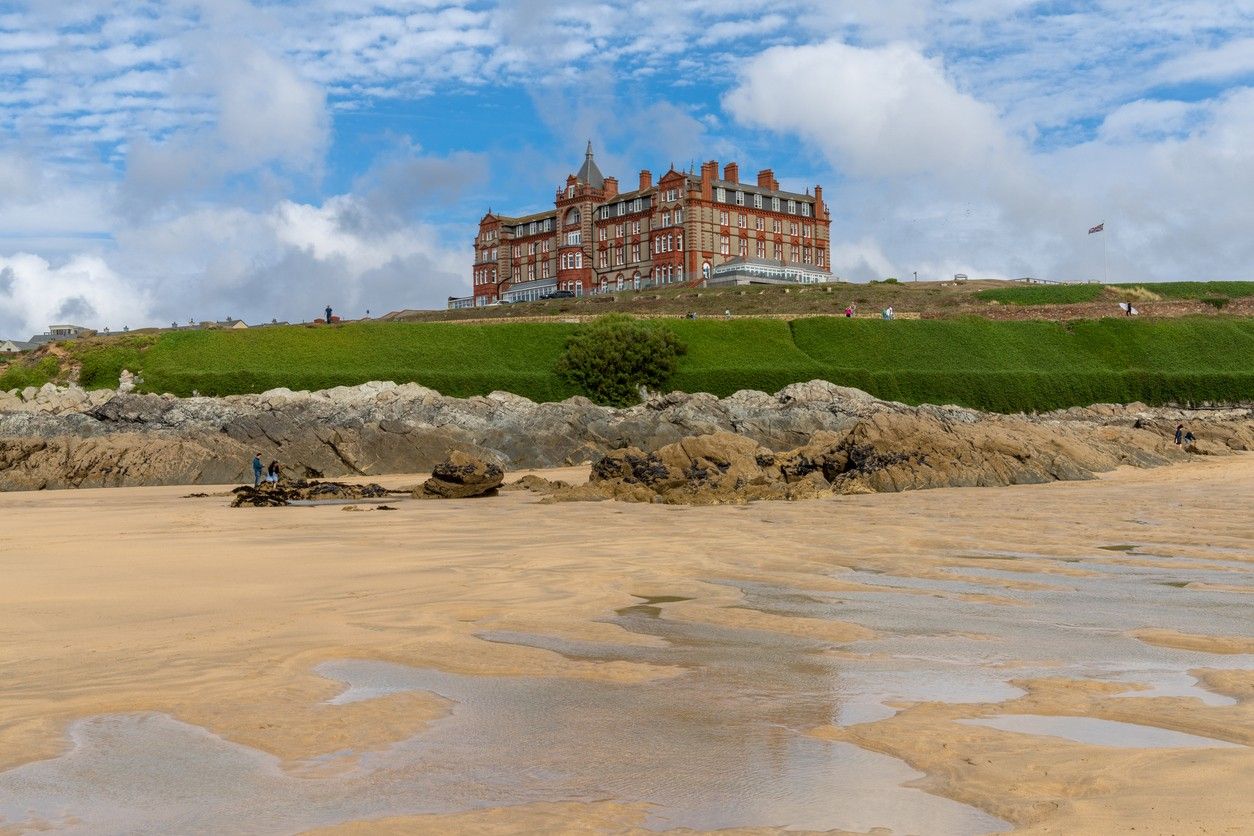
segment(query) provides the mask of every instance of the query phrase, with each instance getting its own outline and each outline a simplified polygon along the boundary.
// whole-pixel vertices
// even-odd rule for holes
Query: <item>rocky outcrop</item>
[[[1038,425],[1024,420],[948,421],[934,414],[887,413],[856,421],[844,432],[819,431],[802,447],[777,454],[743,436],[721,433],[692,437],[648,453],[635,447],[611,452],[592,464],[590,482],[578,486],[532,478],[521,486],[545,496],[544,502],[614,500],[676,504],[725,504],[767,499],[806,499],[834,493],[890,492],[943,487],[983,487],[1087,479],[1121,465],[1156,467],[1201,451],[1194,445],[1179,448],[1156,431],[1141,427],[1062,428],[1056,425]],[[1248,444],[1250,427],[1241,435]]]
[[[424,484],[414,491],[415,498],[432,498],[455,499],[490,496],[496,495],[504,480],[504,471],[497,463],[460,451],[452,451],[447,458],[433,469],[432,475]]]
[[[731,432],[777,455],[807,447],[824,432],[855,438],[838,449],[821,449],[785,464],[798,479],[819,471],[831,485],[833,473],[864,472],[863,486],[876,490],[944,483],[995,484],[1011,473],[1018,480],[1066,478],[1123,463],[1149,465],[1183,458],[1186,453],[1168,442],[1176,423],[1184,422],[1198,435],[1197,453],[1254,449],[1254,409],[1198,410],[1150,409],[1142,405],[1098,406],[1033,416],[992,415],[953,406],[907,406],[819,380],[787,387],[775,394],[744,390],[722,399],[706,394],[670,393],[625,410],[598,406],[581,397],[558,403],[537,403],[506,393],[463,399],[446,397],[416,384],[371,383],[316,392],[269,391],[262,394],[214,398],[85,391],[52,386],[0,394],[0,489],[251,482],[250,463],[255,452],[281,463],[285,473],[309,479],[429,471],[454,449],[513,469],[554,467],[595,460],[613,451],[636,450],[645,455],[695,437]],[[694,459],[697,467],[718,469],[716,449]],[[992,451],[991,465],[983,467],[981,449]],[[913,457],[894,466],[889,457]]]
[[[263,485],[256,487],[246,485],[234,489],[232,507],[274,507],[290,505],[294,502],[329,502],[381,498],[395,493],[377,484],[358,485],[336,482],[300,481],[275,485]]]

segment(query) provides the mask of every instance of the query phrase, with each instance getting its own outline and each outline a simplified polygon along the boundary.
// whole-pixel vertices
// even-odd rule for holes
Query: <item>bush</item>
[[[638,390],[641,386],[656,390],[664,387],[676,370],[679,357],[686,353],[686,347],[674,332],[660,324],[636,319],[623,314],[612,314],[600,318],[579,329],[567,340],[565,352],[555,367],[559,376],[578,387],[592,400],[606,405],[625,406],[639,402]]]

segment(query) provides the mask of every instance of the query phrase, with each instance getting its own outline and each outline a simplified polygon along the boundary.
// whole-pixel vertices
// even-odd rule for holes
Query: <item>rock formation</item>
[[[235,497],[231,507],[275,507],[289,505],[294,502],[322,502],[381,498],[395,493],[377,484],[358,485],[334,482],[307,481],[301,480],[293,483],[282,483],[278,485],[262,485],[257,487],[246,485],[235,488],[232,492]]]
[[[721,399],[707,394],[670,393],[625,410],[598,406],[581,397],[558,403],[537,403],[505,392],[458,400],[414,384],[371,383],[310,393],[278,389],[259,394],[216,398],[87,391],[52,386],[0,394],[0,489],[251,482],[250,463],[255,451],[281,462],[285,472],[306,479],[429,471],[455,449],[513,469],[560,466],[595,460],[612,451],[655,453],[683,439],[732,432],[775,454],[804,448],[825,431],[848,441],[787,465],[801,477],[819,470],[830,485],[834,474],[861,474],[860,484],[870,490],[1078,477],[1123,463],[1146,466],[1185,458],[1188,454],[1169,440],[1176,423],[1185,422],[1199,438],[1194,452],[1213,453],[1254,449],[1254,408],[1193,411],[1129,405],[1080,408],[1033,416],[1003,416],[951,406],[907,406],[819,380],[787,387],[774,395],[746,390]]]
[[[532,478],[522,487],[546,495],[547,502],[613,499],[674,504],[721,504],[767,499],[805,499],[832,493],[863,493],[964,486],[999,486],[1094,478],[1094,474],[1126,464],[1142,467],[1158,466],[1188,454],[1155,434],[1138,428],[1098,427],[1079,435],[1056,426],[1019,421],[950,422],[930,414],[886,413],[856,421],[843,432],[819,431],[801,448],[775,453],[746,437],[725,433],[696,436],[647,452],[634,447],[610,452],[592,465],[589,484],[575,486]]]
[[[456,499],[496,495],[504,479],[504,470],[497,464],[474,455],[455,450],[442,462],[435,467],[430,478],[414,491],[415,498],[433,498]]]

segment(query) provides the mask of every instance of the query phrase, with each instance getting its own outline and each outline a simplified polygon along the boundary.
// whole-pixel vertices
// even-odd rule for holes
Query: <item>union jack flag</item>
[[[1088,230],[1088,234],[1092,234],[1102,232],[1104,231],[1104,222],[1092,227]]]

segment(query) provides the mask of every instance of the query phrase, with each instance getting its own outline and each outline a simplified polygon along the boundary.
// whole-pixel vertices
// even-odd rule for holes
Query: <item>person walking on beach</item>
[[[258,487],[261,484],[263,471],[263,464],[259,453],[256,453],[252,463],[252,467],[254,475],[254,487]]]
[[[1174,436],[1174,441],[1176,445],[1181,445],[1183,440],[1184,432],[1184,428],[1183,424],[1178,424]]]
[[[277,461],[272,461],[267,468],[266,482],[273,486],[277,486],[280,478],[280,469]]]
[[[1196,439],[1194,435],[1191,431],[1186,431],[1184,437],[1184,441],[1186,445],[1191,445],[1195,443]]]

